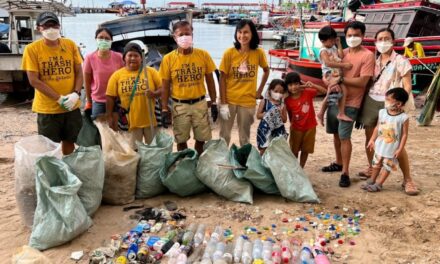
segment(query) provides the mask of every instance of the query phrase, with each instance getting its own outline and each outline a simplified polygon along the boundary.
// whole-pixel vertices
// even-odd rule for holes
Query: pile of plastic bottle
[[[134,263],[156,263],[183,264],[187,263],[216,264],[225,264],[238,263],[249,264],[253,263],[258,264],[266,263],[277,264],[308,264],[312,263],[321,264],[329,263],[335,248],[344,244],[355,245],[353,238],[360,233],[360,219],[364,216],[355,210],[353,216],[323,213],[315,214],[312,208],[306,215],[295,219],[283,218],[279,227],[274,224],[269,227],[245,227],[243,232],[236,239],[231,229],[224,229],[220,226],[216,226],[211,234],[205,224],[191,223],[187,228],[183,228],[183,221],[179,223],[175,221],[157,222],[153,220],[142,220],[131,230],[125,234],[112,237],[111,246],[115,253],[113,263],[123,264]],[[100,261],[96,256],[91,256],[90,263],[108,263]],[[299,237],[306,237],[311,238],[306,242]],[[334,243],[332,248],[330,243]],[[161,232],[162,236],[157,235]]]

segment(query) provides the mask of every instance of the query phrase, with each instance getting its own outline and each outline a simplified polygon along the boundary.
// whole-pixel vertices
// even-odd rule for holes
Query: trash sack
[[[265,168],[262,164],[262,160],[258,150],[250,144],[247,144],[239,148],[234,144],[231,147],[230,164],[237,167],[241,167],[243,168],[233,170],[235,176],[240,179],[244,178],[248,180],[257,188],[265,193],[270,194],[280,194],[280,193],[273,177],[269,169]]]
[[[78,191],[83,183],[75,176],[70,168],[64,161],[51,157],[41,157],[36,164],[37,168],[36,185],[38,200],[29,246],[41,250],[43,250],[63,244],[70,241],[87,230],[92,225],[92,221],[88,215],[78,196]]]
[[[93,215],[99,207],[101,203],[104,183],[105,173],[104,161],[102,156],[102,152],[99,146],[83,147],[81,146],[68,156],[63,157],[63,161],[67,163],[74,173],[82,183],[82,185],[78,192],[78,195],[86,211],[89,216]]]
[[[12,264],[52,264],[53,262],[41,252],[38,250],[26,245],[25,245],[20,248],[18,252],[15,253],[12,257]]]
[[[173,137],[164,132],[158,132],[149,145],[144,144],[137,141],[138,151],[140,155],[140,159],[137,176],[136,193],[136,198],[141,199],[152,197],[163,193],[166,189],[161,180],[160,175],[161,170],[165,167],[165,159],[166,155],[172,152],[173,144]]]
[[[17,204],[23,224],[28,227],[32,228],[35,209],[37,205],[37,197],[35,183],[36,170],[35,165],[37,159],[44,156],[53,156],[58,158],[62,158],[61,145],[41,135],[34,135],[32,136],[26,137],[17,142],[14,147],[15,155],[15,161],[14,165],[15,169],[15,193]]]
[[[165,163],[163,168],[160,173],[160,177],[163,184],[172,192],[184,197],[200,193],[206,190],[205,185],[197,178],[196,173],[197,161],[198,156],[196,151],[192,149],[186,149],[180,152],[170,153],[166,154],[165,159]]]
[[[83,146],[87,147],[91,146],[100,145],[101,144],[101,140],[98,128],[96,126],[93,121],[91,117],[91,109],[87,110],[85,110],[82,114],[82,126],[77,138],[76,144],[80,146]]]
[[[123,205],[133,202],[135,198],[137,165],[139,161],[139,155],[132,149],[130,144],[124,135],[113,131],[106,123],[96,122],[95,123],[99,130],[101,135],[103,157],[105,165],[105,173],[104,186],[102,200],[104,203],[116,205]]]
[[[196,175],[199,179],[202,182],[216,193],[230,200],[237,202],[242,202],[252,204],[253,202],[253,191],[252,186],[248,181],[236,178],[231,168],[228,168],[229,164],[230,154],[228,147],[223,138],[218,140],[212,140],[207,142],[204,147],[204,151],[200,157],[197,166]]]
[[[319,200],[313,189],[308,177],[304,172],[297,160],[290,150],[288,142],[283,138],[279,137],[272,140],[265,152],[262,158],[263,160],[263,165],[270,169],[282,196],[290,200],[298,202],[306,202],[317,203]]]

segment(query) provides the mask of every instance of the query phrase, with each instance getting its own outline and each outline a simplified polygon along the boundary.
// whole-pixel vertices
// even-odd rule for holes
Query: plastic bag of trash
[[[100,145],[101,141],[99,131],[95,124],[94,124],[92,119],[91,116],[91,109],[87,110],[85,110],[82,114],[82,127],[78,135],[76,143],[80,146],[84,146],[87,147],[91,146]]]
[[[31,228],[33,224],[33,220],[35,209],[37,205],[37,198],[35,184],[36,169],[35,166],[37,159],[44,156],[53,156],[58,158],[62,158],[61,145],[41,135],[34,135],[32,136],[26,137],[17,142],[14,147],[15,155],[15,192],[17,204],[22,221],[27,227]]]
[[[106,123],[99,122],[95,122],[101,134],[102,150],[105,166],[105,177],[102,201],[108,204],[121,205],[133,202],[135,198],[137,165],[139,161],[139,155],[132,149],[125,135],[113,131]]]
[[[230,162],[232,166],[241,167],[238,169],[234,169],[233,171],[236,177],[240,179],[244,178],[250,181],[254,186],[265,193],[270,194],[280,194],[280,193],[273,177],[269,169],[268,169],[262,165],[262,160],[258,150],[250,144],[246,144],[240,148],[233,144],[231,147],[231,157]]]
[[[35,249],[43,250],[66,243],[87,230],[92,225],[92,221],[88,215],[78,196],[78,191],[83,183],[75,176],[69,166],[64,161],[51,157],[41,157],[36,164],[37,168],[36,187],[38,197],[38,201],[31,235],[29,245]]]
[[[99,146],[83,147],[81,146],[71,154],[62,158],[69,165],[73,172],[79,179],[83,184],[77,193],[89,216],[93,215],[99,207],[101,203],[105,174],[104,160],[103,159],[101,150]]]
[[[20,248],[18,252],[15,253],[12,257],[12,264],[52,264],[53,262],[41,252],[38,250],[26,245],[25,245]]]
[[[197,157],[198,156],[196,151],[192,149],[186,149],[179,152],[172,153],[168,153],[165,158],[165,163],[160,175],[162,182],[170,191],[184,197],[200,193],[206,190],[205,185],[196,177]]]
[[[140,142],[137,142],[138,150],[140,157],[139,167],[137,176],[136,197],[140,199],[152,197],[163,193],[166,189],[160,178],[160,171],[164,168],[166,155],[172,152],[173,142],[173,137],[164,132],[158,132],[149,145],[144,144]]]
[[[253,204],[253,199],[252,195],[253,193],[252,185],[246,180],[237,179],[232,171],[232,167],[229,163],[230,155],[226,142],[222,139],[218,140],[214,140],[210,141],[205,144],[204,151],[200,157],[197,167],[196,174],[200,181],[202,182],[216,193],[232,201],[248,203]]]
[[[310,202],[312,203],[319,202],[319,200],[313,189],[308,177],[305,173],[292,153],[287,142],[284,138],[279,137],[272,140],[262,157],[264,166],[268,167],[271,171],[282,196],[290,200],[298,202]]]

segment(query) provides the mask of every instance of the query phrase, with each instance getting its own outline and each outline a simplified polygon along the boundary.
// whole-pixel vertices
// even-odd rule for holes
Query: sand
[[[361,221],[361,233],[355,237],[355,246],[344,245],[335,249],[334,263],[440,263],[439,239],[440,229],[440,168],[439,163],[440,141],[440,121],[438,115],[430,127],[417,127],[415,119],[416,112],[411,115],[410,130],[407,148],[411,162],[412,174],[421,192],[418,196],[412,197],[406,195],[401,189],[402,175],[400,171],[393,173],[380,193],[367,193],[359,189],[361,182],[354,175],[365,167],[366,159],[363,146],[364,142],[363,131],[355,131],[353,135],[353,151],[351,167],[352,187],[345,189],[338,188],[339,173],[330,174],[321,172],[320,168],[333,160],[332,136],[326,134],[322,127],[318,128],[315,153],[311,155],[305,168],[322,203],[318,205],[304,204],[289,202],[282,197],[254,194],[254,205],[240,204],[228,201],[212,193],[186,198],[168,194],[149,199],[135,201],[146,205],[162,207],[164,201],[172,200],[187,214],[187,222],[205,223],[211,228],[220,223],[225,227],[231,226],[236,233],[241,232],[245,226],[265,226],[275,223],[281,225],[282,217],[295,218],[305,214],[311,208],[332,213],[343,213],[341,208],[357,209],[366,216]],[[22,138],[36,133],[36,114],[31,113],[29,104],[16,107],[8,107],[0,109],[1,116],[0,123],[0,258],[2,263],[9,263],[12,255],[16,249],[28,243],[31,232],[21,222],[15,199],[14,180],[14,144]],[[109,241],[111,235],[126,232],[136,224],[129,216],[133,212],[123,212],[121,206],[101,206],[93,218],[94,224],[88,231],[66,244],[43,252],[56,263],[74,263],[70,258],[71,252],[81,250],[87,253]],[[253,128],[252,142],[255,143],[256,122]],[[310,234],[298,232],[298,236],[309,238]],[[233,141],[237,141],[237,131],[234,127]],[[284,211],[280,216],[274,213],[275,209]],[[77,263],[88,263],[87,257]],[[218,137],[218,128],[215,128],[214,137]]]

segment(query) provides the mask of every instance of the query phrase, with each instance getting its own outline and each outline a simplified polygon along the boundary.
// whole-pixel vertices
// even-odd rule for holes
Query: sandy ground
[[[361,183],[354,175],[366,166],[366,160],[363,147],[364,141],[363,131],[355,131],[353,137],[353,151],[351,171],[353,183],[349,189],[342,189],[338,187],[339,174],[324,174],[319,169],[333,160],[332,137],[326,134],[322,127],[318,128],[317,140],[315,153],[310,157],[305,169],[311,180],[322,203],[318,205],[302,204],[289,202],[280,197],[254,194],[254,205],[248,205],[231,202],[211,193],[188,198],[180,198],[176,195],[168,194],[145,200],[135,201],[151,206],[163,207],[163,202],[168,200],[175,201],[181,209],[185,210],[189,222],[206,223],[211,229],[217,224],[231,227],[237,233],[242,231],[245,226],[266,226],[273,223],[281,225],[281,217],[295,218],[304,215],[309,208],[332,213],[343,213],[341,208],[357,209],[366,216],[361,223],[361,233],[355,238],[356,246],[344,245],[335,249],[334,263],[440,263],[439,239],[440,229],[440,174],[439,170],[440,122],[438,114],[430,127],[417,127],[414,113],[411,118],[411,125],[407,148],[410,157],[412,174],[421,190],[420,196],[412,197],[405,195],[400,188],[402,177],[400,172],[394,173],[385,184],[385,189],[380,193],[372,194],[361,191],[359,187]],[[16,204],[14,192],[14,144],[22,138],[36,133],[36,115],[31,113],[29,104],[24,106],[1,108],[0,131],[0,257],[2,263],[8,263],[14,251],[21,246],[28,243],[31,231],[22,225]],[[75,263],[69,259],[71,252],[81,250],[88,252],[108,242],[111,235],[126,232],[136,224],[129,218],[130,212],[123,212],[121,206],[101,206],[93,218],[94,225],[85,233],[67,244],[45,251],[44,254],[48,256],[56,263]],[[300,238],[309,239],[310,233],[297,233]],[[283,210],[284,214],[278,215],[274,214],[275,209]],[[88,263],[87,258],[83,258],[79,263]],[[237,133],[234,127],[234,139],[237,140]],[[218,134],[217,127],[213,133],[216,138]],[[255,133],[251,138],[255,144]],[[257,123],[252,130],[256,132]]]

